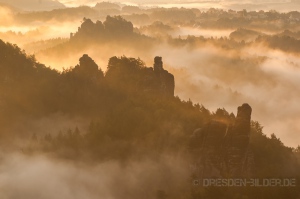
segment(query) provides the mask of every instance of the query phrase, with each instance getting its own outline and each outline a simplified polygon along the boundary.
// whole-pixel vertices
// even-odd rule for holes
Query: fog
[[[6,7],[0,7],[0,38],[7,42],[17,44],[20,48],[25,48],[25,45],[35,42],[38,42],[43,40],[47,40],[59,38],[69,38],[70,34],[70,30],[76,30],[82,18],[78,19],[72,19],[60,21],[55,19],[53,19],[46,21],[40,21],[36,20],[28,22],[29,23],[21,22],[17,21],[16,15],[14,14],[12,10]],[[35,51],[28,50],[27,53],[35,53]],[[49,47],[43,47],[48,49]]]
[[[179,36],[183,38],[189,35],[200,36],[207,37],[205,38],[216,37],[229,37],[230,33],[234,31],[232,30],[217,30],[203,29],[200,27],[196,28],[186,27],[179,27],[179,30],[172,33],[172,36],[175,37],[179,37]]]
[[[0,7],[0,24],[7,25],[11,24],[13,21],[12,11],[8,8],[4,7]]]
[[[33,198],[48,199],[59,198],[72,199],[91,198],[89,199],[104,198],[137,198],[141,197],[146,198],[155,198],[159,189],[167,192],[169,196],[178,197],[174,192],[185,190],[192,184],[188,178],[188,170],[183,160],[167,157],[157,161],[150,160],[146,160],[142,162],[135,162],[125,165],[115,161],[110,161],[103,163],[92,164],[69,161],[63,161],[40,155],[28,156],[21,153],[14,153],[12,154],[1,154],[0,177],[0,197],[4,199],[19,199],[17,198],[29,199]]]

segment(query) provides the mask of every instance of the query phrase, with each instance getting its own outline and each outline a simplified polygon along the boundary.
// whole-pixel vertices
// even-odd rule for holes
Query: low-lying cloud
[[[163,191],[170,197],[174,197],[176,192],[182,193],[178,190],[187,190],[191,183],[188,177],[189,170],[184,164],[185,160],[180,160],[175,158],[165,157],[158,161],[148,160],[137,162],[131,162],[125,165],[115,161],[109,161],[102,163],[85,163],[52,159],[43,155],[28,156],[20,153],[15,153],[11,154],[1,154],[0,177],[0,197],[3,199],[30,199],[34,198],[45,199],[61,198],[68,199],[78,199],[87,198],[91,199],[102,198],[114,199],[121,198],[125,199],[134,198],[155,198],[158,191]]]

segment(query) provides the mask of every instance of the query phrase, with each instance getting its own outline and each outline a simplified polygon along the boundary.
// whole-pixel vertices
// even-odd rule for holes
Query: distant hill
[[[18,7],[12,6],[8,4],[0,2],[0,7],[2,8],[6,8],[13,12],[17,12],[21,11]]]
[[[99,10],[103,10],[112,9],[121,10],[121,7],[117,4],[112,3],[108,2],[100,2],[102,3],[97,3],[95,6],[96,9]]]
[[[242,41],[242,40],[246,42],[253,41],[259,36],[262,35],[264,35],[264,33],[261,33],[257,31],[241,28],[238,29],[230,34],[230,38],[233,39],[235,39],[237,41]]]
[[[276,36],[287,36],[292,37],[298,40],[300,39],[300,31],[296,32],[293,32],[289,30],[286,30],[281,33]]]
[[[255,41],[255,42],[260,43],[262,43],[266,45],[270,48],[274,49],[278,49],[285,52],[291,52],[289,53],[299,54],[300,50],[300,40],[297,39],[293,37],[285,35],[275,35],[273,36],[259,36]]]
[[[73,55],[80,56],[88,51],[91,56],[95,56],[98,54],[104,54],[106,60],[110,55],[115,53],[111,52],[117,49],[121,52],[126,50],[131,49],[131,51],[138,52],[144,50],[146,45],[148,49],[154,48],[156,43],[157,45],[157,40],[147,36],[141,34],[135,31],[132,23],[119,16],[112,17],[108,16],[104,22],[98,21],[94,22],[90,19],[86,18],[76,32],[70,34],[70,40],[60,45],[36,53],[37,58],[42,61],[49,60],[54,63],[61,63],[57,61],[72,59]],[[99,53],[104,52],[106,53]]]
[[[0,0],[0,4],[3,3],[11,6],[16,7],[22,10],[27,11],[33,11],[50,10],[64,8],[65,8],[65,5],[55,0],[12,0],[14,1],[8,0]]]
[[[81,6],[79,7],[71,8],[55,9],[50,11],[30,12],[19,13],[15,15],[16,22],[23,23],[30,23],[38,21],[42,22],[51,21],[49,20],[65,21],[82,19],[84,17],[94,17],[98,15],[97,11],[90,7],[86,6]]]

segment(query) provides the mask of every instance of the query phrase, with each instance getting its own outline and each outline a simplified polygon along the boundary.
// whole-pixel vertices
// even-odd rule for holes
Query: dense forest
[[[210,111],[200,104],[196,104],[191,101],[184,101],[174,95],[175,77],[163,68],[162,58],[156,56],[153,67],[147,67],[142,60],[128,57],[113,57],[109,59],[106,71],[102,71],[91,57],[85,54],[79,60],[78,65],[59,72],[37,62],[34,57],[27,55],[17,46],[1,41],[0,45],[1,103],[1,149],[8,151],[20,147],[23,154],[27,156],[42,154],[56,159],[89,163],[99,163],[113,160],[127,166],[133,161],[142,162],[148,159],[159,162],[166,157],[179,157],[189,165],[193,165],[201,155],[206,154],[206,161],[210,162],[215,155],[226,161],[229,157],[223,157],[218,143],[222,143],[229,147],[222,148],[230,151],[233,145],[236,149],[250,148],[251,152],[252,163],[247,165],[252,171],[245,174],[231,174],[232,178],[242,176],[256,178],[296,178],[300,181],[300,149],[287,147],[274,135],[267,137],[263,132],[263,128],[258,122],[250,120],[251,116],[251,107],[246,104],[240,107],[237,115],[220,108],[215,112]],[[149,189],[154,194],[148,198],[164,198],[168,197],[183,198],[297,198],[299,194],[299,187],[261,187],[229,188],[199,187],[193,185],[193,178],[197,177],[197,173],[189,166],[185,166],[188,171],[188,179],[182,178],[182,188],[176,191],[174,183],[162,189],[155,190]],[[26,120],[37,120],[42,117],[49,117],[57,112],[64,115],[79,116],[89,119],[89,126],[85,129],[71,127],[67,130],[47,133],[17,130],[13,127],[25,125]],[[231,144],[225,139],[235,139],[233,135],[242,133],[246,134],[246,141],[241,142],[237,145]],[[231,138],[217,136],[226,128],[230,129]],[[201,147],[204,137],[209,144]],[[231,172],[219,174],[219,177],[225,177]],[[204,147],[208,152],[200,151]],[[20,139],[23,144],[19,145]]]

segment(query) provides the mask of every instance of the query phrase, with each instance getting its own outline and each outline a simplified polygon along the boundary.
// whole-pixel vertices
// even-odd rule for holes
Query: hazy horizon
[[[263,1],[251,0],[242,1],[232,0],[220,0],[216,1],[212,0],[204,1],[206,0],[176,0],[172,1],[158,0],[154,1],[146,0],[142,1],[136,0],[125,1],[115,0],[105,1],[120,4],[138,6],[151,8],[152,7],[163,7],[167,8],[174,7],[197,8],[201,10],[206,10],[210,8],[231,9],[241,10],[245,9],[250,10],[268,10],[275,9],[281,11],[291,11],[299,9],[300,5],[300,0],[273,0],[271,1],[267,0]],[[6,0],[0,0],[0,3],[4,3],[8,4],[25,11],[28,10],[46,10],[59,9],[65,7],[76,7],[85,5],[88,6],[94,6],[98,3],[103,1],[95,0],[81,0],[77,1],[67,0],[12,0],[14,1]]]

